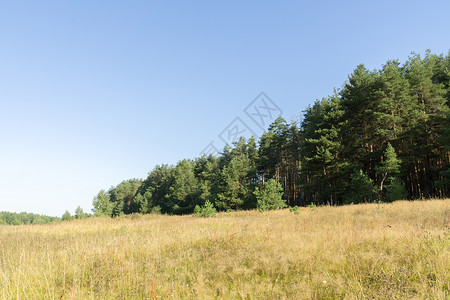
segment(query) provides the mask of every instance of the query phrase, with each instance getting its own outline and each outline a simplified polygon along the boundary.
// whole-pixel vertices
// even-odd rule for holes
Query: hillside
[[[411,202],[401,201],[390,204],[366,204],[337,207],[324,206],[300,208],[298,215],[287,209],[262,213],[255,211],[221,213],[210,219],[196,218],[191,216],[141,215],[129,215],[116,218],[90,218],[46,225],[0,226],[0,299],[201,299],[205,298],[250,299],[387,298],[391,299],[424,298],[443,299],[449,296],[450,280],[450,200],[432,200]]]

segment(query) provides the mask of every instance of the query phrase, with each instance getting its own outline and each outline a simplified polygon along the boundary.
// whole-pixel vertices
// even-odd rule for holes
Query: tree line
[[[450,196],[450,55],[436,55],[427,51],[423,57],[413,53],[403,65],[397,60],[387,61],[380,69],[370,70],[361,64],[349,76],[343,87],[308,107],[301,122],[288,122],[282,118],[275,120],[258,140],[241,138],[231,146],[226,146],[218,156],[207,156],[181,160],[175,165],[158,165],[148,175],[146,179],[132,179],[124,181],[106,191],[100,191],[93,201],[93,215],[118,216],[122,214],[157,212],[171,214],[189,214],[206,203],[221,211],[260,208],[278,208],[283,206],[330,205],[404,199],[444,198]]]
[[[38,214],[22,212],[21,213],[5,212],[6,211],[0,212],[0,225],[27,225],[46,224],[78,219],[81,219],[89,217],[93,215],[84,212],[82,208],[79,206],[75,209],[74,215],[71,215],[69,211],[65,211],[61,218],[57,217]]]
[[[61,220],[60,218],[30,213],[22,212],[20,213],[6,212],[2,211],[4,212],[0,212],[0,225],[18,225],[41,224],[45,224],[50,223],[57,222]]]

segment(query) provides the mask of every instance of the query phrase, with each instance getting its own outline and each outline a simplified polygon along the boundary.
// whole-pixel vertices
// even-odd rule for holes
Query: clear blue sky
[[[450,48],[450,1],[138,1],[19,1],[0,1],[0,211],[23,211],[61,216],[67,208],[72,213],[78,205],[90,212],[92,200],[96,193],[129,178],[144,178],[155,165],[165,163],[172,164],[183,158],[194,158],[237,116],[244,116],[243,109],[263,90],[281,108],[286,119],[295,118],[309,104],[332,93],[334,87],[340,88],[357,64],[363,63],[371,69],[379,67],[389,59],[405,60],[412,51],[423,53],[428,47],[434,53],[447,53]]]

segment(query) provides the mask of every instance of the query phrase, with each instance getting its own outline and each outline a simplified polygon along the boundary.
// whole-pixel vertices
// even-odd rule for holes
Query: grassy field
[[[19,226],[0,226],[0,299],[255,299],[328,299],[332,298],[361,299],[381,298],[388,299],[449,299],[450,282],[450,200],[445,200],[425,201],[331,207],[300,208],[298,215],[286,210],[262,213],[251,211],[218,214],[212,220],[185,216],[136,215],[113,219],[93,218],[49,225]]]

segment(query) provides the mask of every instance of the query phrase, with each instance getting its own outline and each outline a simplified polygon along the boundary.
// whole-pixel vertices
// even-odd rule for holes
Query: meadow
[[[191,216],[131,215],[114,218],[91,218],[44,225],[0,226],[0,299],[373,299],[449,299],[450,279],[450,200],[431,200],[410,202],[400,201],[389,204],[365,204],[336,207],[301,207],[296,214],[287,209],[262,213],[255,211],[246,211],[218,214],[213,218],[204,219]]]

